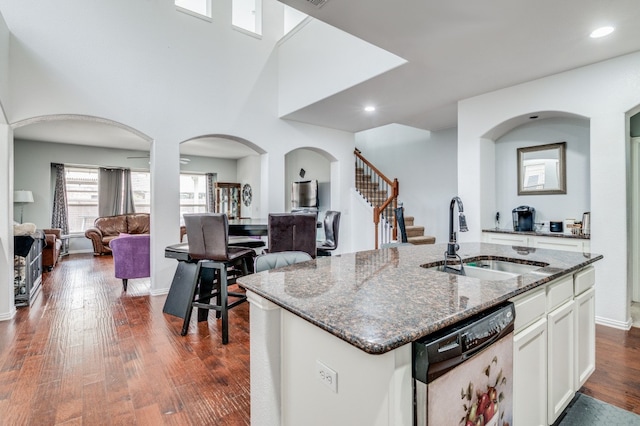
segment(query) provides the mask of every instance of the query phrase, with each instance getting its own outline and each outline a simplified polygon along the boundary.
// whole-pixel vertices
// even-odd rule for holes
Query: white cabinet
[[[547,426],[547,382],[545,373],[547,369],[547,319],[543,317],[514,335],[514,356],[513,363],[514,371],[519,372],[513,376],[513,425],[526,426]]]
[[[590,239],[555,236],[527,235],[513,233],[483,232],[482,242],[506,245],[512,245],[539,248],[577,252],[590,252]]]
[[[590,248],[589,240],[577,238],[547,237],[541,236],[535,236],[530,239],[533,241],[532,247],[540,248],[578,252],[588,252]]]
[[[574,397],[575,393],[595,370],[595,278],[595,268],[588,267],[573,275],[566,276],[511,299],[515,306],[516,314],[514,329],[514,364],[513,393],[514,405],[513,416],[515,425],[533,426],[553,424]]]
[[[582,386],[595,370],[595,290],[593,287],[595,284],[595,269],[591,266],[575,274],[574,285],[575,302],[576,338],[575,344],[576,348],[575,369],[574,380],[575,378],[575,389],[578,390]]]
[[[525,247],[529,246],[529,240],[528,236],[519,234],[501,233],[497,233],[483,232],[483,242],[496,244],[524,246]]]
[[[548,424],[553,424],[558,417],[571,401],[575,393],[574,384],[575,352],[575,319],[574,315],[575,305],[574,300],[570,300],[547,314],[548,339],[547,375],[548,385],[548,397],[547,401],[548,417]]]

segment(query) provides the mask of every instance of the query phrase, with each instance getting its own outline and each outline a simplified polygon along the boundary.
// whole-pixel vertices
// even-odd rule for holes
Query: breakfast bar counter
[[[524,248],[482,243],[462,243],[458,253],[464,261],[480,258],[507,259],[523,263],[549,265],[540,269],[544,274],[525,274],[507,280],[487,281],[429,270],[421,267],[434,265],[443,260],[447,244],[404,246],[332,256],[244,277],[237,279],[241,286],[288,311],[304,319],[367,353],[378,354],[386,352],[471,316],[533,288],[580,269],[602,258],[601,255],[540,249],[528,251]]]
[[[487,310],[517,296],[576,273],[602,258],[601,255],[480,243],[462,243],[458,253],[463,261],[493,260],[532,265],[535,270],[511,276],[505,279],[486,280],[436,271],[428,268],[443,263],[446,244],[396,247],[326,257],[242,277],[237,282],[246,289],[250,304],[251,398],[252,423],[264,425],[313,425],[336,424],[413,425],[412,342]]]

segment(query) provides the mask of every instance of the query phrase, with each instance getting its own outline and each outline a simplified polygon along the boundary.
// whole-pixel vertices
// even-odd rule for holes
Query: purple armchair
[[[120,236],[110,241],[109,246],[112,250],[115,273],[115,277],[123,280],[123,291],[127,290],[128,279],[150,277],[150,238],[149,234],[120,234]]]

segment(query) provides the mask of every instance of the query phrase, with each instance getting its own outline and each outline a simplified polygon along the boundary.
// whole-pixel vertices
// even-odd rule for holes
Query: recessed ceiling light
[[[369,112],[374,112],[376,110],[375,106],[366,106],[364,109],[364,111]]]
[[[614,31],[614,28],[610,26],[606,26],[598,28],[597,29],[593,31],[590,35],[591,38],[598,38],[606,36],[610,34]]]

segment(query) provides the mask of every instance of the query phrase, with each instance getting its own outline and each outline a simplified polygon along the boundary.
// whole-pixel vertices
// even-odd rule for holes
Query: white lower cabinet
[[[513,411],[513,424],[525,426],[547,426],[547,382],[545,373],[547,369],[547,319],[543,317],[537,321],[514,335],[514,353],[513,368],[519,374],[514,374],[513,393],[514,406]]]
[[[548,346],[547,369],[548,391],[547,405],[548,411],[548,424],[552,424],[558,417],[571,401],[575,393],[574,384],[575,352],[575,300],[570,300],[547,314],[548,337]]]
[[[573,275],[566,276],[511,299],[516,309],[516,319],[514,333],[513,424],[519,426],[552,425],[574,397],[575,393],[595,370],[595,275],[593,267],[588,267]]]
[[[529,240],[527,236],[519,234],[499,233],[495,233],[483,232],[483,241],[489,243],[506,245],[529,246]]]
[[[557,236],[526,235],[513,233],[483,232],[483,242],[497,244],[510,245],[568,251],[575,252],[590,252],[590,239]]]

